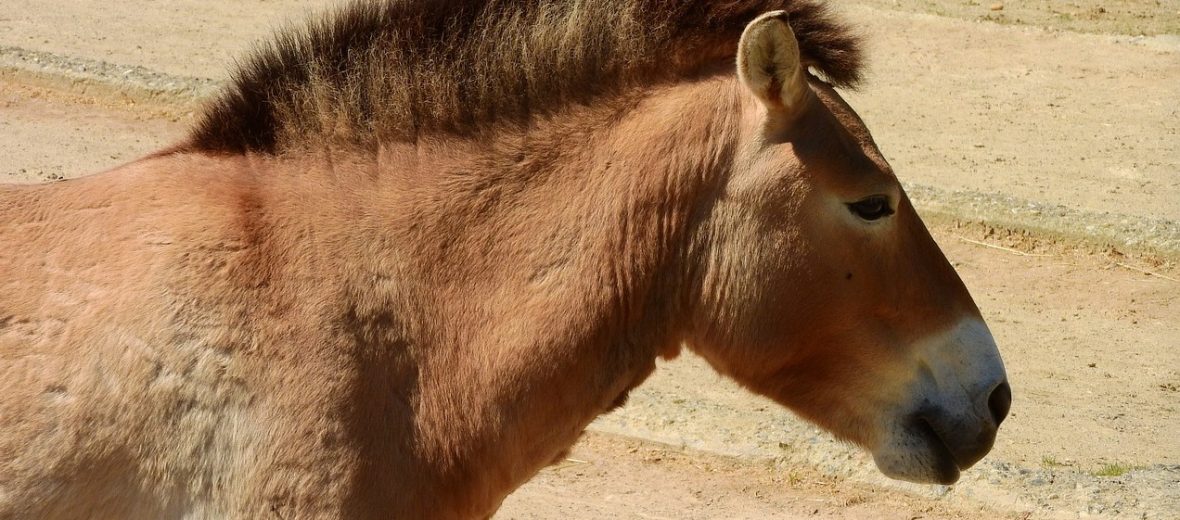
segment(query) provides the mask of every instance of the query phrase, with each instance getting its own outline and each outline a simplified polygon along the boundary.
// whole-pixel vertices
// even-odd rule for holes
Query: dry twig
[[[1180,280],[1155,272],[1143,269],[1119,262],[1115,262],[1117,266],[1144,274],[1164,279],[1173,282],[1180,283]]]
[[[990,244],[980,241],[970,239],[956,235],[956,237],[965,242],[985,247],[1004,251],[1015,255],[1029,257],[1048,257],[1053,255],[1028,253],[1011,248]]]

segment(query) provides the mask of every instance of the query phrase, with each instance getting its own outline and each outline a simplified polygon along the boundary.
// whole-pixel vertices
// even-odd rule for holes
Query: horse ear
[[[790,116],[796,113],[804,106],[809,90],[801,61],[798,43],[788,23],[786,11],[771,11],[760,16],[747,25],[740,40],[737,57],[737,71],[741,82],[758,97],[773,115]]]

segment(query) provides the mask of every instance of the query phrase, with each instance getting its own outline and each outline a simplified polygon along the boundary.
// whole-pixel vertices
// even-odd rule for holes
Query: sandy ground
[[[935,0],[834,0],[840,4],[854,4],[913,13],[926,14],[1011,25],[1028,25],[1058,30],[1062,29],[1080,32],[1140,35],[1180,34],[1180,3],[1175,0],[965,0],[956,1]]]
[[[0,177],[7,181],[32,182],[77,176],[81,172],[95,172],[133,160],[180,138],[186,128],[183,124],[126,106],[111,107],[113,103],[32,87],[0,77],[0,142],[4,143]]]
[[[1061,204],[1078,209],[1141,216],[1163,216],[1180,222],[1180,146],[1180,43],[1059,32],[876,11],[856,6],[848,11],[863,24],[869,47],[870,69],[864,90],[848,98],[863,116],[900,176],[908,181],[954,189],[1005,193],[1025,199]]]
[[[997,518],[1073,518],[1081,515],[1180,519],[1180,282],[1176,267],[1145,264],[1113,254],[1081,254],[1061,244],[1029,249],[1026,242],[989,234],[983,226],[936,225],[932,232],[970,287],[996,335],[1009,368],[1016,401],[994,453],[952,489],[894,485],[876,476],[866,457],[791,417],[788,413],[723,381],[691,354],[664,365],[621,411],[600,419],[568,462],[546,471],[506,502],[502,518]],[[1166,35],[1144,39],[972,22],[956,2],[935,2],[950,18],[881,9],[887,2],[841,3],[869,39],[873,65],[863,91],[849,95],[905,181],[941,189],[980,191],[1116,215],[1180,219],[1180,43]],[[226,61],[281,20],[333,3],[321,0],[122,2],[6,0],[0,15],[0,47],[12,46],[148,68],[181,76],[222,78]],[[0,73],[0,178],[26,182],[74,176],[123,163],[178,139],[193,107],[150,108],[129,100],[43,87]],[[1177,2],[1122,2],[1129,12],[1167,15]],[[1097,23],[1075,29],[1136,34]],[[614,435],[638,436],[667,444],[641,443]]]
[[[622,518],[676,520],[699,519],[753,520],[758,519],[814,519],[890,520],[981,518],[1027,518],[1024,513],[999,511],[980,504],[952,504],[838,479],[804,468],[786,466],[770,461],[751,463],[715,455],[602,434],[588,434],[566,461],[544,471],[506,500],[496,518],[513,519],[593,519]]]
[[[159,71],[182,76],[221,77],[226,74],[227,66],[257,42],[288,22],[303,20],[309,11],[325,9],[342,2],[329,0],[146,0],[113,2],[102,0],[5,0],[0,13],[0,44],[125,64],[138,64]]]

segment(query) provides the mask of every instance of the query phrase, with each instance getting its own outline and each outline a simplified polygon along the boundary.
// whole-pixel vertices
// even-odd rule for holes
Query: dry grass
[[[1100,477],[1119,477],[1138,468],[1134,466],[1117,462],[1102,464],[1099,468],[1091,472],[1092,475]]]

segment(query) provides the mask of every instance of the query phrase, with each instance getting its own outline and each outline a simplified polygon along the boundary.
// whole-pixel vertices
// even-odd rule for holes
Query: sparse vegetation
[[[1047,468],[1060,467],[1066,466],[1066,465],[1057,460],[1054,456],[1050,455],[1046,455],[1042,457],[1041,465]]]
[[[787,482],[789,486],[793,487],[799,487],[803,480],[801,474],[798,470],[792,469],[787,476]]]
[[[1104,464],[1090,474],[1100,477],[1120,477],[1137,468],[1131,465],[1116,462]]]

